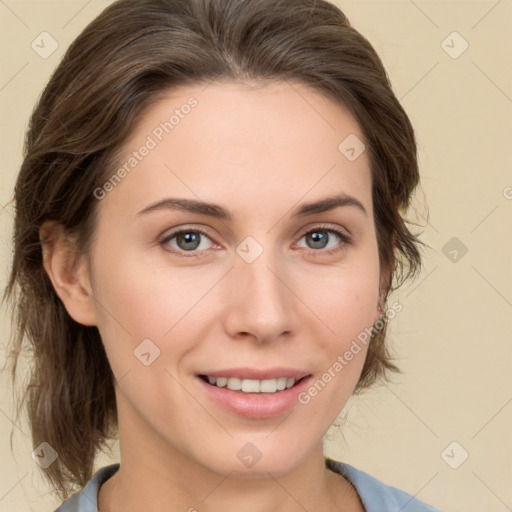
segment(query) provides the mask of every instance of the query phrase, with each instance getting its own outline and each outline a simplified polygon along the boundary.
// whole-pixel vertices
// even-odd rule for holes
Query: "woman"
[[[312,0],[119,0],[106,9],[73,43],[49,82],[33,114],[16,188],[15,255],[7,294],[16,305],[18,328],[13,351],[18,354],[26,337],[35,356],[26,396],[36,456],[59,497],[66,500],[57,511],[267,510],[426,511],[435,509],[351,466],[323,457],[322,438],[353,392],[363,390],[396,369],[385,350],[385,325],[393,310],[385,305],[389,292],[419,270],[419,242],[402,219],[419,180],[414,133],[410,121],[394,95],[377,53],[333,4]],[[91,475],[95,454],[118,433],[122,460]]]

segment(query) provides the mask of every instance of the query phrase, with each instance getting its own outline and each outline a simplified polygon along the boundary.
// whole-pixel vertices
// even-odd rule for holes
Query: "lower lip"
[[[197,378],[209,396],[223,407],[231,412],[243,417],[251,419],[263,419],[272,418],[281,415],[298,403],[298,395],[306,389],[311,376],[307,376],[298,383],[292,387],[284,390],[273,393],[245,393],[241,391],[233,391],[225,387],[221,388],[205,382],[202,378],[198,377]]]

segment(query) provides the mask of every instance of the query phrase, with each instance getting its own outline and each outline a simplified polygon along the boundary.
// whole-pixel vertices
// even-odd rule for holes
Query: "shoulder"
[[[352,484],[361,498],[367,512],[425,512],[440,512],[439,510],[418,500],[413,496],[397,488],[385,484],[374,477],[348,464],[326,458],[326,465],[329,469],[346,477]],[[102,468],[96,472],[83,489],[66,500],[55,512],[98,512],[97,501],[98,492],[101,485],[119,469],[119,462]]]
[[[58,508],[53,512],[98,512],[97,499],[100,486],[119,469],[120,465],[121,464],[117,463],[102,468],[97,471],[87,483],[85,487],[79,492],[73,495]]]
[[[326,467],[331,470],[342,475],[350,481],[358,493],[367,512],[440,512],[439,510],[429,505],[418,500],[410,494],[397,488],[385,484],[374,477],[348,464],[326,458]]]

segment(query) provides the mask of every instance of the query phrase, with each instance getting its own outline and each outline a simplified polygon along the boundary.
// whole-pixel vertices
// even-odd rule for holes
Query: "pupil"
[[[181,249],[187,250],[191,250],[195,249],[199,246],[200,242],[200,237],[198,233],[188,232],[184,233],[177,234],[177,242]]]
[[[327,239],[326,232],[324,231],[317,231],[309,234],[309,236],[313,243],[313,248],[324,248],[327,243]]]

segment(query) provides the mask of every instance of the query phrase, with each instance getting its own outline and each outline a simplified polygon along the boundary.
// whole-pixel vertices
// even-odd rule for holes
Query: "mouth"
[[[196,374],[197,381],[208,399],[223,409],[242,417],[255,420],[272,418],[277,417],[293,408],[299,403],[298,397],[307,387],[313,375],[308,372],[286,368],[277,368],[265,370],[259,370],[252,368],[238,368],[229,370]]]
[[[200,378],[209,385],[219,388],[225,388],[234,391],[250,394],[273,394],[297,386],[303,380],[310,376],[308,375],[299,378],[282,376],[274,378],[260,380],[255,379],[232,377],[218,377],[206,375],[199,375]]]

